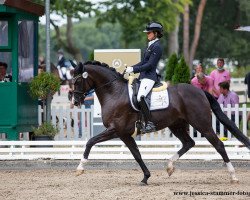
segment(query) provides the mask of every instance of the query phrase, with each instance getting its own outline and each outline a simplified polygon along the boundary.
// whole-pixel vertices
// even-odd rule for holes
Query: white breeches
[[[149,92],[150,92],[153,87],[155,83],[156,82],[150,79],[142,79],[141,82],[137,97],[137,101],[140,102],[140,98],[143,96],[146,97]]]
[[[66,77],[67,80],[71,80],[72,78],[71,73],[70,75],[70,70],[65,67],[60,67],[62,68],[58,67],[58,69],[59,75],[61,80],[65,80]]]

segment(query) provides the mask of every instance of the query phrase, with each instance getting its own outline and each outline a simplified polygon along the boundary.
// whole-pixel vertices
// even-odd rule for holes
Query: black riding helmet
[[[152,32],[157,32],[158,34],[158,38],[161,38],[163,35],[163,27],[161,23],[155,22],[151,22],[147,24],[146,29],[142,32],[150,32],[154,31]]]

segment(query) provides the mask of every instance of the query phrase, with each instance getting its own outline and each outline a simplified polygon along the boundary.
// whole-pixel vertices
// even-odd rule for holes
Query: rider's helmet
[[[57,54],[62,55],[64,55],[64,53],[62,49],[59,49],[57,52]]]
[[[146,29],[142,32],[150,32],[154,31],[152,32],[157,32],[157,34],[158,32],[157,37],[160,38],[163,36],[163,25],[161,23],[157,22],[151,22],[147,24]]]

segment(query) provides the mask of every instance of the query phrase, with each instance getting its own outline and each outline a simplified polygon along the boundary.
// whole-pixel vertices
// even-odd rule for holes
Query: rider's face
[[[155,37],[154,33],[152,32],[147,32],[147,37],[149,41],[152,41]]]

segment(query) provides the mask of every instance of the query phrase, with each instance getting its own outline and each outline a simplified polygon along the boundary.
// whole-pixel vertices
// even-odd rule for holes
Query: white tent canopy
[[[250,32],[250,26],[243,26],[239,27],[236,29],[234,30],[239,31],[246,31]]]

